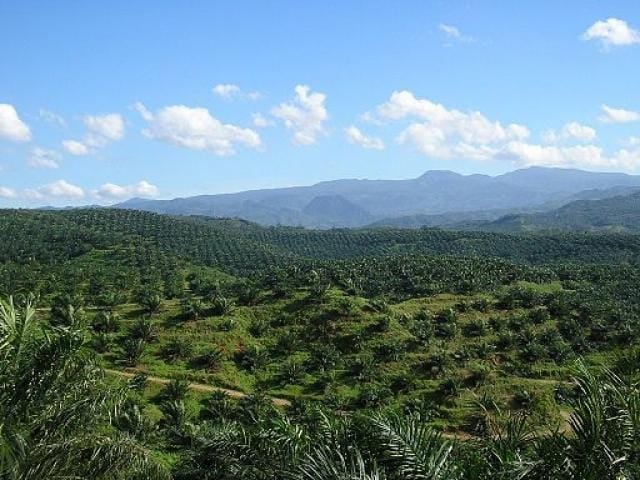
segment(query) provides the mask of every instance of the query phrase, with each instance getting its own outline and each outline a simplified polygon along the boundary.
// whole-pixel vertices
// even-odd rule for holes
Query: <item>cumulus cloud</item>
[[[0,137],[15,142],[26,142],[31,140],[32,136],[29,126],[21,120],[14,106],[10,104],[0,103]]]
[[[158,188],[154,185],[145,180],[129,185],[120,185],[112,183],[105,183],[99,188],[88,193],[81,187],[62,179],[57,181],[34,188],[28,188],[20,190],[0,186],[0,198],[20,198],[31,201],[36,201],[40,202],[61,200],[78,200],[87,197],[87,193],[98,199],[105,200],[119,200],[131,197],[154,197],[158,196],[159,192]]]
[[[441,23],[438,28],[446,37],[449,41],[455,41],[463,43],[471,43],[475,41],[473,37],[466,35],[462,34],[459,29],[455,26]]]
[[[239,94],[241,90],[239,86],[232,84],[219,84],[214,86],[213,90],[214,94],[226,99],[229,99]]]
[[[385,148],[384,142],[381,139],[365,135],[361,130],[354,126],[350,126],[345,129],[344,133],[347,139],[351,143],[356,144],[366,149],[374,149],[381,150]]]
[[[106,115],[88,115],[84,117],[84,122],[90,133],[98,136],[107,140],[116,141],[122,139],[124,135],[124,121],[120,114],[108,114]]]
[[[140,182],[132,185],[119,185],[112,183],[104,183],[99,189],[94,192],[94,196],[103,199],[122,199],[132,197],[156,197],[159,193],[158,187],[142,179]]]
[[[631,45],[640,43],[640,32],[628,25],[626,21],[615,18],[608,18],[610,19],[597,21],[584,32],[581,37],[585,41],[598,41],[606,51],[611,47]]]
[[[35,168],[42,168],[55,169],[59,167],[60,154],[53,150],[49,150],[38,147],[33,147],[30,151],[27,161],[28,166]]]
[[[63,117],[49,110],[45,109],[39,109],[39,118],[44,121],[48,123],[57,125],[62,127],[66,127],[66,122]]]
[[[15,190],[7,187],[0,186],[0,198],[5,198],[9,199],[17,197],[17,194]]]
[[[223,123],[215,117],[205,108],[194,108],[181,105],[163,107],[155,114],[151,114],[145,107],[143,117],[148,123],[148,128],[142,131],[145,135],[151,138],[175,145],[197,150],[206,150],[222,156],[234,154],[236,145],[243,145],[247,147],[256,149],[262,146],[260,136],[253,130]]]
[[[89,147],[83,143],[73,140],[66,140],[62,142],[63,149],[68,153],[72,155],[79,156],[88,155],[91,151]]]
[[[530,132],[526,126],[514,123],[506,125],[489,119],[478,111],[465,112],[449,108],[426,99],[417,98],[409,91],[393,92],[388,101],[378,106],[373,112],[366,115],[369,120],[379,123],[398,121],[408,122],[396,138],[398,143],[411,145],[419,152],[431,158],[485,161],[507,161],[517,166],[528,166],[533,165],[595,169],[614,169],[632,171],[640,170],[640,148],[628,141],[627,148],[608,154],[600,146],[590,143],[598,137],[594,128],[575,122],[566,123],[561,129],[547,131],[542,136],[547,143],[562,143],[558,145],[541,145],[529,142]],[[609,121],[630,121],[634,116],[609,107],[603,108]]]
[[[628,123],[633,122],[640,121],[640,112],[636,111],[628,110],[620,108],[614,108],[607,105],[602,105],[603,114],[600,117],[600,121],[607,123]]]
[[[597,137],[597,133],[595,129],[591,127],[579,124],[578,122],[571,122],[564,125],[559,131],[553,130],[549,130],[543,133],[542,138],[547,143],[557,143],[570,140],[586,142],[595,140]]]
[[[264,128],[272,125],[274,123],[265,117],[260,113],[255,113],[253,114],[252,115],[252,122],[254,126],[260,128]]]
[[[288,129],[293,132],[292,142],[296,145],[311,145],[316,143],[319,136],[325,133],[324,123],[328,120],[328,113],[325,105],[326,95],[318,92],[312,92],[309,86],[305,85],[297,85],[295,88],[295,99],[291,102],[282,103],[271,110],[271,114],[282,121]]]
[[[577,145],[564,147],[552,146],[544,146],[519,142],[511,142],[495,155],[499,158],[508,159],[521,166],[537,165],[544,166],[591,168],[600,169],[621,169],[631,171],[637,170],[640,165],[640,150],[636,151],[623,149],[619,150],[613,155],[607,156],[601,147],[593,145]]]
[[[400,133],[397,139],[399,143],[412,145],[423,154],[439,158],[456,158],[464,152],[472,158],[480,160],[490,158],[495,146],[509,141],[526,139],[531,134],[526,126],[514,123],[506,125],[490,120],[480,112],[465,112],[447,108],[441,104],[425,99],[416,98],[411,91],[394,91],[389,100],[377,107],[376,113],[368,116],[376,120],[384,122],[410,119],[414,121]]]
[[[213,93],[218,96],[226,100],[232,100],[238,98],[252,100],[256,100],[260,98],[261,94],[256,91],[244,92],[238,85],[232,84],[218,84],[213,87]]]
[[[104,147],[110,143],[120,140],[124,137],[125,128],[124,121],[121,115],[113,113],[102,115],[87,115],[83,119],[87,132],[82,140],[66,140],[62,142],[62,146],[68,154],[79,156],[87,155],[95,152],[96,150]]]
[[[26,189],[24,192],[24,196],[29,199],[37,200],[54,199],[62,198],[73,199],[79,199],[84,197],[85,193],[83,189],[64,180],[58,180],[58,181],[32,189]]]

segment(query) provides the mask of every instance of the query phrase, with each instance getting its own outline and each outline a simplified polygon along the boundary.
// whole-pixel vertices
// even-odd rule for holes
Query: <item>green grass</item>
[[[306,289],[299,289],[287,299],[275,299],[264,294],[261,303],[251,306],[234,306],[230,313],[220,316],[205,315],[195,320],[185,320],[181,315],[180,302],[176,300],[164,301],[159,312],[151,316],[157,338],[147,345],[137,368],[152,376],[181,379],[252,393],[261,390],[273,396],[291,399],[330,401],[337,399],[342,408],[361,408],[363,392],[376,387],[384,392],[384,402],[399,406],[421,399],[431,404],[435,412],[434,423],[448,430],[469,429],[479,404],[488,398],[503,410],[522,408],[513,399],[524,391],[531,397],[531,417],[541,425],[551,425],[560,420],[562,407],[555,404],[553,397],[556,385],[569,377],[568,362],[558,364],[550,360],[527,362],[521,358],[518,348],[500,349],[496,347],[498,336],[491,323],[504,323],[503,331],[513,331],[508,319],[525,317],[530,309],[498,310],[495,305],[500,292],[468,295],[448,294],[414,298],[396,303],[377,306],[363,298],[349,295],[336,288],[331,288],[321,303],[310,302]],[[423,345],[416,345],[412,327],[423,311],[434,315],[450,309],[456,311],[456,331],[451,338],[432,337]],[[106,366],[122,369],[118,342],[144,313],[133,303],[117,308],[123,322],[108,352],[102,355]],[[306,366],[315,349],[330,345],[338,351],[336,364],[326,369],[309,367],[287,379],[285,372],[290,365]],[[243,368],[237,360],[238,352],[255,346],[265,353],[265,362],[254,369]],[[198,368],[193,361],[203,350],[215,346],[224,353],[221,362],[213,369]],[[187,358],[170,361],[162,354],[168,344],[177,341],[189,345],[191,350]],[[535,284],[519,282],[519,286],[543,293],[562,291],[561,283]],[[351,367],[355,361],[373,357],[369,373],[359,378]],[[543,322],[526,326],[534,334],[556,328],[557,320],[550,318]],[[458,392],[450,397],[438,393],[444,381],[453,379],[458,383]],[[442,371],[432,371],[426,364],[440,354],[446,358]],[[596,352],[590,356],[593,362],[606,362],[609,355]],[[469,354],[486,344],[490,346],[485,356]],[[482,300],[488,305],[487,311],[474,310],[471,306]],[[471,334],[468,329],[479,324],[484,326],[480,333]],[[385,355],[379,352],[390,345],[398,351]],[[257,336],[251,334],[256,323],[264,325]],[[362,345],[357,349],[350,343],[356,336]]]

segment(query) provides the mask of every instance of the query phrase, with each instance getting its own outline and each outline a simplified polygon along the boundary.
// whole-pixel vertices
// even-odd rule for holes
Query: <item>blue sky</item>
[[[115,2],[0,0],[0,206],[19,206],[112,203],[131,196],[170,197],[312,183],[337,178],[411,178],[431,169],[497,174],[530,164],[640,173],[640,3],[636,1],[377,1],[157,1]]]

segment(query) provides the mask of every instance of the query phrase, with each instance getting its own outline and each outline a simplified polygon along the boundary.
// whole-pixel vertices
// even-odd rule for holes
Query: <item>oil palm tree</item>
[[[87,348],[87,336],[79,323],[73,320],[63,326],[51,326],[36,317],[35,310],[29,301],[19,309],[11,298],[0,302],[0,479],[111,479],[143,477],[148,478],[166,478],[165,471],[152,455],[132,437],[115,429],[109,421],[118,413],[124,397],[103,385],[103,372],[97,366]]]
[[[623,379],[608,368],[598,374],[590,370],[580,361],[576,366],[575,381],[578,394],[573,402],[573,412],[568,422],[569,432],[555,432],[539,439],[536,446],[537,465],[529,479],[556,478],[560,480],[606,480],[638,478],[638,461],[640,454],[640,417],[637,412],[640,401],[640,389],[633,379]]]

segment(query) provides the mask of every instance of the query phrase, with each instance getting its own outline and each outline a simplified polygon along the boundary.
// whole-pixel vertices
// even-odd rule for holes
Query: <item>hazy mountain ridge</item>
[[[167,214],[241,218],[265,225],[285,225],[321,228],[342,227],[360,227],[371,224],[415,227],[425,225],[447,225],[461,221],[494,220],[508,213],[534,212],[558,207],[579,198],[606,198],[632,187],[640,187],[640,177],[618,173],[598,173],[569,169],[530,167],[494,177],[480,174],[464,175],[442,170],[430,171],[415,179],[401,180],[369,180],[347,179],[323,182],[309,186],[256,190],[230,194],[204,195],[166,200],[131,199],[115,206]]]

